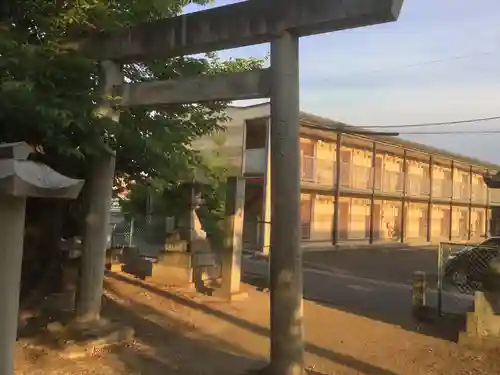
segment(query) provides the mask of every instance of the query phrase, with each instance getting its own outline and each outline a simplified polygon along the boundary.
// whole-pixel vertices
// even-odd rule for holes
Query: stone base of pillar
[[[46,340],[50,340],[61,348],[59,354],[61,357],[71,359],[80,358],[94,354],[96,350],[99,350],[111,346],[128,342],[134,338],[134,330],[132,327],[124,326],[119,323],[111,322],[102,318],[97,321],[89,323],[79,323],[74,321],[65,326],[59,322],[53,322],[48,324],[46,328],[48,334]]]
[[[466,320],[466,331],[459,334],[459,343],[470,346],[500,347],[500,293],[486,292],[476,292],[474,299],[474,311],[467,313]]]
[[[123,268],[123,266],[124,265],[120,264],[113,263],[112,265],[111,263],[107,269],[107,270],[114,273],[118,272],[122,272]]]
[[[112,322],[106,319],[100,318],[99,320],[85,323],[74,320],[74,315],[70,313],[62,314],[59,310],[58,320],[56,320],[41,326],[36,323],[38,333],[31,339],[27,339],[24,345],[34,349],[39,349],[44,350],[47,346],[60,348],[58,354],[62,357],[70,359],[80,358],[94,354],[96,350],[119,344],[130,342],[134,337],[134,328],[125,326],[118,322]],[[49,311],[46,310],[44,316]]]
[[[244,373],[243,375],[273,375],[276,373],[273,369],[271,365],[267,365],[267,366],[261,368],[250,370]],[[304,375],[325,375],[311,369],[305,369],[298,373],[300,373]]]
[[[215,254],[211,252],[201,252],[193,254],[186,252],[173,252],[164,252],[158,257],[158,261],[153,266],[153,270],[152,275],[149,279],[156,284],[172,285],[184,287],[192,287],[201,291],[211,287],[220,277],[221,273],[220,267],[216,260]]]
[[[216,290],[214,290],[211,295],[214,299],[227,302],[238,302],[246,300],[248,297],[248,293],[240,291],[241,292],[227,293],[220,289]]]
[[[153,266],[153,275],[148,279],[157,284],[173,285],[182,287],[192,285],[196,286],[199,285],[204,285],[208,286],[212,281],[217,279],[220,275],[220,270],[218,266],[208,266],[192,268],[186,268],[177,266],[157,264]]]
[[[491,336],[486,337],[472,336],[466,332],[460,332],[458,342],[462,346],[471,348],[488,349],[496,349],[500,348],[500,338],[490,337]]]

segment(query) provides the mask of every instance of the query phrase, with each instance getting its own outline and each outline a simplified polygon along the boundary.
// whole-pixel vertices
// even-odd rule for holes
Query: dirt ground
[[[165,287],[135,280],[121,274],[111,274],[106,277],[104,316],[135,328],[135,341],[96,353],[83,359],[61,359],[53,348],[33,349],[29,339],[19,340],[16,356],[16,375],[78,374],[101,375],[214,374],[239,374],[266,363],[269,347],[269,295],[244,285],[249,296],[245,301],[229,303],[215,301],[210,297],[180,289]],[[461,347],[452,342],[406,330],[400,327],[362,317],[311,302],[304,301],[304,321],[306,336],[306,361],[309,368],[320,374],[409,375],[433,375],[500,374],[500,357],[497,351],[480,352]]]

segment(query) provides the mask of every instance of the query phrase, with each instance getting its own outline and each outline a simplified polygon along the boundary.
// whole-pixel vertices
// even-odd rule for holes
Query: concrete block
[[[473,336],[479,339],[490,338],[500,339],[500,315],[495,313],[496,309],[495,306],[500,299],[500,295],[498,293],[484,292],[476,292],[474,302],[474,311],[466,315],[467,320],[466,333],[469,336]]]
[[[106,250],[106,263],[114,264],[119,263],[121,263],[122,253],[122,249],[120,248],[111,248]]]
[[[466,314],[466,333],[470,335],[477,335],[478,333],[478,326],[477,317],[474,312],[470,312]]]
[[[109,271],[114,272],[121,272],[122,270],[123,265],[121,264],[114,264],[114,263],[110,265]]]
[[[500,338],[492,337],[488,336],[484,337],[480,337],[475,335],[470,335],[465,332],[460,332],[458,341],[459,345],[468,347],[476,349],[496,349],[500,348]]]
[[[187,241],[183,240],[172,240],[170,241],[166,241],[165,244],[165,252],[187,252],[188,250],[188,245]]]
[[[225,292],[221,289],[220,289],[213,291],[211,296],[214,300],[224,302],[240,302],[246,300],[248,297],[248,293],[246,292],[229,293]]]
[[[144,279],[152,276],[153,265],[150,261],[140,258],[138,258],[133,261],[124,264],[123,268],[123,272],[125,272],[140,278]]]
[[[157,265],[166,266],[178,267],[187,269],[193,266],[192,258],[192,254],[187,252],[173,251],[171,252],[164,252],[159,255]]]
[[[160,263],[154,265],[151,280],[156,283],[168,285],[183,285],[191,283],[194,281],[193,272],[193,268],[182,267],[166,264]]]
[[[490,305],[488,301],[486,300],[485,295],[483,292],[477,291],[474,296],[474,309],[475,313],[479,315],[489,314],[493,313]]]

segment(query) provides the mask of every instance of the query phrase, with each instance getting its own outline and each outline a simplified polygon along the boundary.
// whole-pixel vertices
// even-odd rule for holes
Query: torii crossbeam
[[[165,19],[135,26],[112,33],[99,33],[79,42],[69,43],[68,47],[75,48],[93,59],[120,63],[145,61],[271,42],[271,69],[253,72],[228,74],[224,76],[191,78],[184,81],[146,83],[130,86],[109,83],[123,96],[117,104],[123,106],[154,106],[166,104],[263,97],[271,97],[271,193],[272,209],[271,248],[271,373],[279,375],[297,375],[303,373],[302,290],[302,263],[300,241],[299,91],[298,42],[299,37],[383,23],[397,20],[404,0],[250,0],[240,3]],[[86,234],[95,238],[106,238],[94,228]],[[83,305],[101,308],[98,299]],[[94,272],[82,273],[95,276]]]
[[[154,22],[142,24],[110,34],[100,33],[79,44],[79,48],[89,56],[99,60],[140,61],[221,50],[269,42],[280,36],[285,31],[299,37],[383,23],[396,20],[402,7],[403,0],[250,0],[234,4],[187,14]]]

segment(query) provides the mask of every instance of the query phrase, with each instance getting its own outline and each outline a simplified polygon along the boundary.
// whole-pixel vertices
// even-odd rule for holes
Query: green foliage
[[[212,171],[203,162],[203,158],[188,146],[192,141],[204,135],[222,131],[225,118],[223,110],[228,103],[220,102],[197,105],[171,105],[154,111],[142,109],[122,110],[119,125],[106,118],[99,118],[95,113],[96,104],[102,99],[99,94],[99,64],[77,53],[61,49],[61,41],[88,34],[93,31],[108,31],[177,14],[189,3],[204,5],[210,2],[206,0],[32,0],[18,1],[4,0],[0,22],[0,143],[24,140],[43,151],[44,161],[63,173],[76,177],[86,177],[89,157],[101,152],[106,143],[117,151],[116,177],[128,183],[134,181],[133,196],[140,197],[148,185],[152,185],[159,194],[175,190],[179,176],[188,175],[196,168],[204,168],[213,182],[214,198],[224,174],[223,168]],[[252,69],[261,66],[262,61],[255,59],[234,59],[227,61],[220,60],[214,52],[200,58],[184,56],[145,64],[134,64],[123,66],[126,79],[133,82]]]

